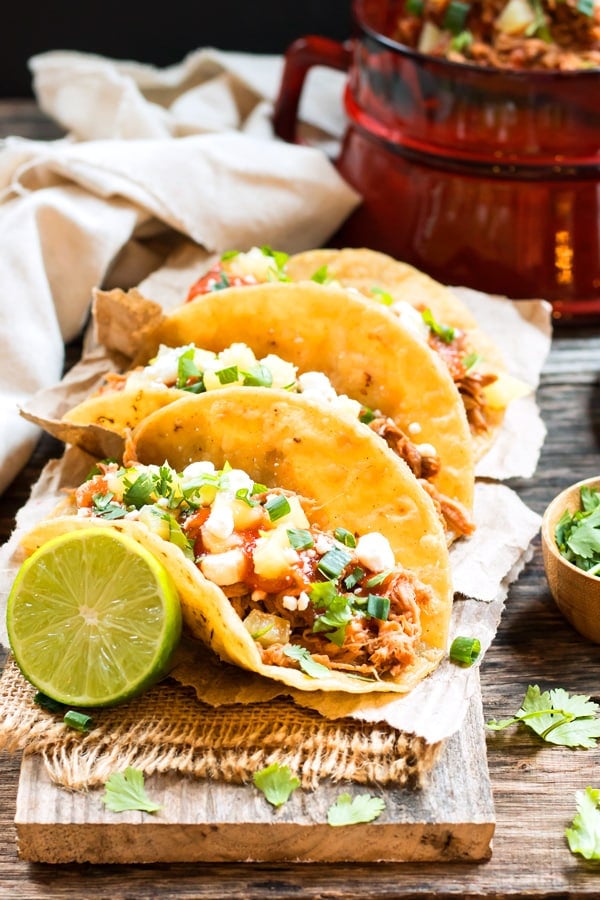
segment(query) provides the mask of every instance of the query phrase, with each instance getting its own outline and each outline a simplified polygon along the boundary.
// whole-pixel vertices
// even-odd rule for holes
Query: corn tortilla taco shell
[[[173,347],[191,342],[207,350],[220,351],[237,341],[245,341],[259,358],[273,353],[297,366],[299,372],[320,371],[327,376],[336,390],[389,417],[405,432],[418,428],[418,442],[433,447],[441,460],[440,472],[431,479],[439,491],[471,510],[473,502],[474,458],[467,418],[457,390],[446,368],[436,355],[396,317],[384,308],[338,287],[326,287],[312,283],[295,284],[277,282],[223,290],[202,296],[165,316],[138,357],[137,363],[151,359],[161,343]]]
[[[308,281],[319,270],[326,271],[328,278],[344,287],[357,289],[365,296],[377,300],[375,291],[384,290],[397,302],[407,303],[419,310],[430,309],[435,320],[464,333],[465,353],[473,353],[478,355],[477,372],[495,376],[496,381],[480,395],[484,403],[479,408],[487,427],[482,427],[479,413],[469,413],[475,460],[479,460],[491,446],[503,421],[507,406],[513,400],[530,392],[530,387],[510,376],[507,371],[505,360],[492,339],[480,328],[476,319],[461,299],[449,288],[412,266],[380,252],[365,248],[311,250],[289,257],[284,270],[293,281]],[[472,410],[474,406],[471,392],[466,381],[464,385],[467,409]]]

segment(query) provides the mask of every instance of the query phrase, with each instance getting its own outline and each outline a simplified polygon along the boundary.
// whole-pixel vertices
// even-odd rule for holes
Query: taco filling
[[[266,665],[296,669],[317,679],[334,670],[373,680],[397,677],[415,662],[423,650],[421,608],[431,604],[434,592],[411,572],[396,564],[388,539],[379,533],[356,534],[340,526],[330,533],[310,523],[306,510],[309,502],[292,492],[255,483],[244,471],[226,466],[217,471],[211,462],[194,462],[179,474],[166,463],[161,466],[136,464],[124,467],[106,462],[71,495],[79,517],[136,520],[165,540],[176,544],[204,577],[223,591]]]

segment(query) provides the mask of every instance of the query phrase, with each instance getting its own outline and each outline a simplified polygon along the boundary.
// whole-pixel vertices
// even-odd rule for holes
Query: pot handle
[[[278,96],[274,107],[273,120],[274,130],[277,136],[290,143],[301,143],[297,137],[297,115],[304,82],[309,69],[317,65],[324,66],[344,71],[348,70],[351,59],[350,45],[340,43],[328,38],[312,35],[297,39],[290,45],[285,54],[283,73]]]

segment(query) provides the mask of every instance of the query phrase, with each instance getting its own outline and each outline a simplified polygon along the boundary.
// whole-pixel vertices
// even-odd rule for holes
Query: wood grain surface
[[[487,754],[496,812],[496,827],[491,860],[478,863],[310,864],[298,865],[252,864],[154,864],[141,866],[51,865],[24,862],[18,858],[14,820],[20,761],[18,755],[0,754],[0,897],[27,898],[166,898],[328,898],[501,898],[505,897],[568,898],[600,897],[600,865],[570,854],[563,833],[575,814],[575,791],[590,785],[600,788],[600,749],[585,751],[543,745],[530,731],[517,728],[487,735]],[[517,710],[529,683],[545,688],[560,686],[600,701],[600,647],[581,638],[562,618],[547,589],[538,537],[533,558],[511,591],[495,642],[486,655],[481,672],[484,719],[505,718]],[[524,501],[540,514],[553,496],[568,483],[600,474],[600,324],[584,329],[557,329],[537,397],[549,432],[535,477],[511,482]],[[44,437],[27,467],[0,499],[0,541],[8,537],[16,510],[23,502],[46,457],[60,455],[61,445]],[[51,130],[27,103],[0,103],[0,133],[24,133],[52,137]]]

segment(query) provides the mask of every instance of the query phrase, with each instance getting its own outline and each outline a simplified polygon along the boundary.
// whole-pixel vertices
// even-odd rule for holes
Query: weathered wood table
[[[365,865],[300,865],[292,866],[188,864],[139,866],[49,865],[25,863],[18,858],[13,820],[20,763],[18,755],[0,754],[0,896],[25,898],[70,897],[124,898],[245,897],[309,898],[508,897],[600,897],[600,863],[590,863],[570,853],[563,834],[575,814],[575,791],[590,785],[600,788],[600,749],[585,751],[543,745],[526,729],[512,729],[487,736],[488,763],[493,789],[497,823],[491,860],[482,863]],[[544,575],[538,537],[533,558],[517,583],[512,586],[497,637],[484,661],[481,673],[485,719],[508,717],[518,709],[528,684],[538,684],[544,689],[561,686],[571,692],[587,694],[600,701],[600,648],[579,637],[560,615],[549,594]],[[570,482],[600,474],[600,325],[557,329],[537,397],[549,432],[535,477],[510,483],[528,505],[541,514],[552,496]],[[7,539],[17,512],[47,458],[61,455],[62,445],[43,437],[30,462],[0,500],[0,543]],[[57,132],[29,102],[0,102],[0,135],[15,134],[52,139]]]

